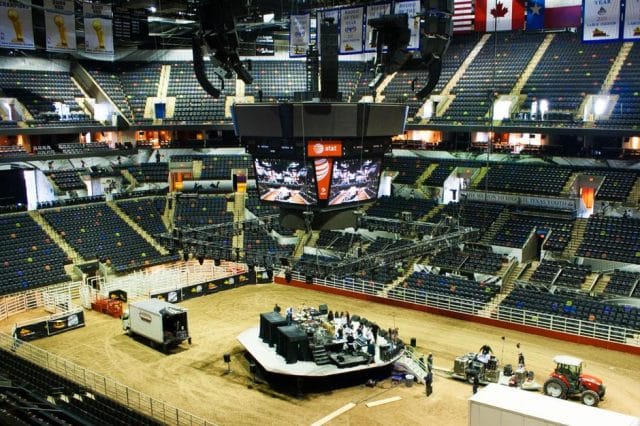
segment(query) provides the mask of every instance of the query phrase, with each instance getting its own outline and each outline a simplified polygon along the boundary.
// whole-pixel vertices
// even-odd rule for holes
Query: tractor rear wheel
[[[555,398],[559,398],[566,399],[568,390],[567,386],[564,382],[557,378],[550,378],[545,382],[544,387],[544,394]]]
[[[585,405],[594,407],[598,405],[600,399],[599,395],[595,392],[590,390],[585,390],[587,391],[584,391],[581,397],[582,403]]]

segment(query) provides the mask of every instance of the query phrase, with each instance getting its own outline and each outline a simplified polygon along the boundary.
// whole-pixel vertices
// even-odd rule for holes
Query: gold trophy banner
[[[113,15],[111,5],[94,3],[83,3],[84,15],[85,41],[85,51],[89,53],[98,54],[104,54],[113,55],[114,51],[113,32]]]
[[[76,49],[75,17],[73,0],[44,0],[45,16],[46,42],[46,48],[50,51],[72,51]]]
[[[30,6],[13,1],[0,1],[0,47],[6,48],[35,49],[32,19],[32,11]]]

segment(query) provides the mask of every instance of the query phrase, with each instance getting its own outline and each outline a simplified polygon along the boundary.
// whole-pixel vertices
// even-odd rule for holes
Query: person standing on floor
[[[429,368],[427,374],[424,379],[425,380],[426,390],[426,396],[428,397],[432,394],[433,390],[432,383],[433,385],[433,375],[431,369]]]

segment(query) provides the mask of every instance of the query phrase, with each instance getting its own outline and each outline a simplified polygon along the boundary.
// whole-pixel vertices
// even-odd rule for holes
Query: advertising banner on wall
[[[0,48],[6,48],[29,49],[35,49],[32,19],[32,10],[29,1],[20,2],[14,1],[0,1]]]
[[[363,49],[364,28],[363,27],[364,11],[363,7],[341,9],[340,26],[340,43],[339,54],[349,54],[362,53]]]
[[[391,13],[391,4],[378,4],[374,5],[368,5],[366,8],[365,37],[365,52],[371,52],[375,51],[375,40],[372,39],[373,35],[373,28],[367,24],[369,20],[378,18],[384,15],[387,15]]]
[[[620,35],[620,21],[621,11],[620,0],[583,0],[583,42],[605,42],[619,39]]]
[[[418,15],[421,11],[420,2],[419,0],[412,0],[408,1],[399,1],[394,4],[394,14],[408,14],[408,25],[411,32],[411,36],[408,48],[410,50],[417,50],[420,46],[420,20]]]
[[[47,324],[48,334],[49,336],[63,332],[68,331],[75,328],[81,327],[85,325],[84,314],[82,310],[77,311],[79,312],[69,313],[68,315],[64,316],[54,319],[48,319]]]
[[[111,4],[87,3],[83,3],[85,38],[85,51],[88,53],[97,54],[114,55],[113,29],[113,16]]]
[[[51,51],[72,51],[76,49],[76,41],[74,3],[72,0],[44,0],[45,16],[46,46],[46,50]]]
[[[623,39],[626,41],[635,41],[640,40],[640,0],[626,0],[625,5],[623,28]]]
[[[301,57],[306,56],[306,52],[310,41],[310,14],[304,14],[302,15],[291,15],[290,22],[289,57]]]

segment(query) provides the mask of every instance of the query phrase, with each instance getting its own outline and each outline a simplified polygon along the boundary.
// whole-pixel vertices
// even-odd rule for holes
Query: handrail
[[[84,387],[89,391],[109,398],[127,407],[168,425],[213,426],[216,424],[182,410],[118,382],[111,378],[98,374],[70,361],[31,344],[14,338],[0,331],[0,349],[13,352],[16,356],[32,362]]]
[[[512,323],[602,340],[625,345],[640,347],[640,330],[633,329],[595,322],[564,317],[541,312],[512,308],[499,305],[491,312],[491,318]],[[470,299],[464,299],[443,294],[425,292],[410,288],[396,288],[397,291],[384,295],[375,293],[374,290],[384,287],[382,284],[369,281],[355,280],[351,282],[326,279],[313,279],[314,284],[363,294],[374,295],[383,298],[460,313],[476,316],[485,307],[485,303]],[[304,282],[306,278],[294,271],[292,278]]]

